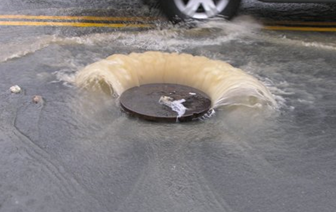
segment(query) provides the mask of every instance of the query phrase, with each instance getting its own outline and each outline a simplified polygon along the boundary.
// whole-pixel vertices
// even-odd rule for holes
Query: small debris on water
[[[21,92],[21,88],[17,85],[13,85],[15,86],[11,86],[10,89],[11,92],[16,94]]]
[[[195,95],[197,94],[195,93],[190,92],[189,94],[194,96]]]
[[[173,100],[174,99],[168,96],[161,96],[159,100],[160,105],[161,104],[164,104],[168,106],[168,104],[172,104],[171,103]]]
[[[39,95],[35,95],[32,100],[33,100],[33,102],[37,104],[42,102],[43,100],[42,96]]]

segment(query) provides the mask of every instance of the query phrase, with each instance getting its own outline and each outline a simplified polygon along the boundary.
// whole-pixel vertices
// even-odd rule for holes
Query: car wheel
[[[170,20],[175,22],[177,21],[189,19],[208,19],[217,16],[222,16],[227,19],[232,18],[236,13],[240,4],[241,0],[159,0],[160,5],[162,10],[167,16]]]

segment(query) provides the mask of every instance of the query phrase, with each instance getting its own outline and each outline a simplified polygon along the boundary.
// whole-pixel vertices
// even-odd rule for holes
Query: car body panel
[[[170,21],[177,22],[190,19],[202,20],[218,16],[223,17],[228,20],[235,16],[239,8],[241,0],[142,0],[145,1],[154,1],[158,2],[162,10]],[[268,3],[323,3],[336,3],[336,0],[259,0],[257,1]]]

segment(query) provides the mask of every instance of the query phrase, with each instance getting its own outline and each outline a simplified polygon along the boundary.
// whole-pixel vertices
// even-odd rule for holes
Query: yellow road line
[[[278,26],[264,26],[264,29],[269,30],[275,30],[292,31],[304,31],[321,32],[336,32],[336,28],[330,28],[308,27],[296,27]]]
[[[158,18],[152,17],[106,17],[86,16],[44,16],[24,15],[0,15],[0,19],[17,19],[36,20],[78,20],[97,21],[149,21],[158,20]]]
[[[80,27],[99,27],[118,28],[150,28],[154,26],[150,24],[122,24],[102,23],[90,23],[70,22],[37,22],[29,21],[25,22],[17,21],[0,21],[0,25],[5,26],[61,26]]]
[[[336,22],[303,22],[287,21],[263,21],[263,24],[270,25],[283,25],[300,26],[336,26]]]
[[[160,18],[148,17],[107,17],[85,16],[46,16],[24,15],[0,15],[0,19],[33,20],[51,20],[49,21],[0,21],[0,25],[7,26],[59,26],[82,27],[98,27],[121,28],[150,28],[154,26],[150,24],[135,24],[113,23],[97,23],[75,22],[53,22],[56,21],[68,21],[66,20],[73,21],[123,21],[127,22],[134,21],[144,21],[157,20]],[[264,29],[271,30],[301,31],[331,32],[336,32],[336,28],[336,23],[328,22],[297,22],[277,21],[275,22],[264,22],[271,24],[281,24],[309,26],[309,25],[322,26],[335,26],[335,27],[311,27],[289,26],[265,26]]]

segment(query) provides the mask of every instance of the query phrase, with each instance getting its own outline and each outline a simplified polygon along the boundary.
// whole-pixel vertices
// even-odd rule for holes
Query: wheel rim
[[[198,19],[205,19],[213,17],[221,13],[229,3],[229,0],[174,0],[175,4],[180,11],[182,13],[188,17]]]

